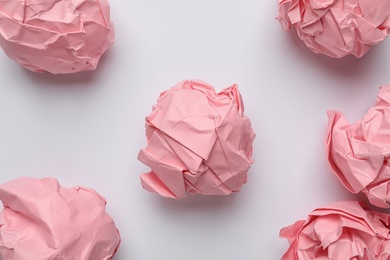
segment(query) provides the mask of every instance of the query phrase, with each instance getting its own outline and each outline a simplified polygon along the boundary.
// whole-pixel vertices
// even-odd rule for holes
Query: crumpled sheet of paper
[[[255,135],[251,127],[251,122],[244,114],[243,102],[236,84],[217,93],[211,85],[198,80],[180,82],[170,89],[160,94],[157,104],[153,107],[153,111],[146,119],[147,148],[141,150],[138,156],[139,160],[150,167],[151,171],[140,176],[143,189],[171,198],[180,198],[187,197],[187,194],[220,195],[226,195],[239,191],[241,187],[247,180],[247,172],[251,165],[252,145]]]
[[[299,37],[310,49],[316,53],[321,53],[336,58],[340,58],[349,54],[352,54],[357,57],[361,57],[368,51],[370,47],[380,42],[386,38],[390,31],[390,0],[313,0],[309,1],[303,0],[278,0],[279,8],[279,14],[277,18],[285,31],[289,30],[294,25]]]
[[[49,72],[53,74],[64,74],[96,69],[100,56],[112,45],[114,39],[114,31],[110,19],[110,8],[107,0],[28,0],[0,0],[0,44],[6,54],[12,59],[24,67],[35,72]]]
[[[120,243],[120,235],[112,219],[105,211],[106,200],[94,190],[82,187],[64,188],[53,178],[38,179],[22,177],[0,185],[0,198],[3,203],[4,208],[0,215],[0,259],[7,260],[82,260],[110,260],[116,252]]]
[[[390,155],[390,86],[385,86],[380,89],[375,106],[368,110],[365,116],[351,125],[342,113],[335,111],[328,111],[329,120],[325,144],[327,151],[329,163],[333,171],[345,187],[351,192],[356,193],[362,191],[373,205],[384,208],[388,208],[390,200],[390,167],[389,163]]]
[[[390,256],[390,236],[388,227],[390,223],[390,215],[383,213],[366,210],[361,203],[353,201],[342,201],[333,203],[327,206],[316,209],[310,214],[307,220],[300,220],[291,225],[280,230],[280,237],[288,239],[290,246],[288,250],[282,257],[282,260],[328,259],[347,260],[363,259],[370,260],[387,260]]]

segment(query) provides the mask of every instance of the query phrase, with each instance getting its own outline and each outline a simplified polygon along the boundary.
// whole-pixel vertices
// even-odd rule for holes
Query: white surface
[[[0,53],[0,183],[23,175],[39,177],[50,176],[57,178],[63,186],[81,185],[93,188],[108,199],[107,210],[115,220],[122,236],[122,243],[115,260],[197,260],[201,259],[226,260],[279,259],[288,247],[287,241],[278,237],[279,229],[303,218],[313,209],[333,201],[359,198],[346,192],[327,165],[323,143],[327,121],[326,109],[342,110],[352,122],[361,117],[374,102],[379,86],[390,82],[390,39],[375,47],[361,60],[351,57],[338,60],[315,54],[306,48],[293,31],[285,33],[274,18],[277,14],[276,1],[240,0],[155,1],[149,0],[111,0],[112,17],[116,30],[116,43],[102,59],[97,71],[70,75],[35,74],[23,69]],[[142,190],[138,175],[149,170],[135,159],[140,148],[145,146],[144,117],[149,113],[160,92],[182,80],[194,78],[203,80],[215,86],[218,91],[234,83],[238,83],[244,100],[247,115],[251,120],[257,136],[254,145],[254,163],[249,173],[249,180],[239,193],[226,197],[195,197],[179,201],[164,199]]]

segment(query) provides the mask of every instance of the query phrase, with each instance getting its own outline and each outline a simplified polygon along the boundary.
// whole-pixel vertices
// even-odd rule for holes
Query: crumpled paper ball
[[[60,186],[56,179],[50,178],[39,179],[22,177],[0,185],[0,199],[3,203],[4,208],[0,215],[0,259],[7,260],[68,260],[72,259],[93,260],[111,260],[120,245],[120,235],[112,219],[105,211],[106,200],[94,190],[82,187],[66,188]]]
[[[27,1],[21,0],[0,0],[0,44],[6,54],[12,59],[24,67],[35,72],[49,72],[53,74],[62,74],[78,72],[88,70],[94,70],[97,66],[100,57],[112,44],[114,40],[114,31],[110,19],[110,8],[107,0],[31,0]]]
[[[247,172],[251,165],[252,145],[255,135],[251,127],[251,122],[244,114],[243,102],[236,84],[217,93],[212,86],[202,81],[194,80],[192,81],[182,81],[170,89],[161,93],[152,113],[146,117],[146,127],[147,145],[145,149],[141,149],[138,159],[151,168],[150,172],[141,175],[141,182],[144,189],[157,193],[164,197],[179,198],[187,197],[187,194],[220,195],[226,195],[239,191],[241,187],[247,180]]]
[[[371,260],[387,260],[390,256],[390,236],[389,231],[390,215],[382,213],[366,210],[361,203],[352,201],[344,201],[342,202],[336,202],[324,207],[316,209],[310,214],[307,220],[299,220],[292,225],[281,229],[280,236],[287,239],[290,245],[287,252],[282,256],[282,260],[306,260],[317,259],[352,260],[362,259]]]
[[[388,208],[390,200],[390,166],[389,162],[390,158],[390,86],[382,87],[381,88],[377,98],[376,105],[369,110],[363,118],[350,125],[347,119],[342,113],[335,111],[328,111],[329,120],[325,144],[327,151],[329,163],[333,171],[342,183],[350,192],[357,193],[362,191],[373,205],[384,208]]]
[[[390,0],[312,0],[308,1],[300,0],[278,0],[279,8],[279,14],[277,18],[285,31],[294,26],[300,38],[310,49],[316,53],[321,53],[334,58],[339,58],[351,54],[357,57],[361,57],[368,51],[370,47],[384,40],[390,32]]]

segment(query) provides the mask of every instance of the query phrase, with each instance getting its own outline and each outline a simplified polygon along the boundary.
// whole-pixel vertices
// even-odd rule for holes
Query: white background
[[[361,59],[350,57],[334,59],[312,53],[297,37],[295,31],[284,32],[275,18],[277,11],[276,1],[248,0],[110,0],[111,12],[116,31],[116,42],[102,58],[97,71],[68,75],[35,74],[22,68],[0,53],[0,183],[20,176],[55,177],[66,187],[81,185],[94,188],[108,200],[107,210],[114,219],[122,235],[122,244],[114,260],[192,260],[279,259],[288,247],[287,241],[277,237],[281,228],[307,216],[313,209],[334,201],[359,198],[346,191],[328,167],[323,144],[327,122],[326,110],[331,109],[341,110],[352,122],[362,117],[368,108],[373,105],[380,85],[390,84],[390,39],[374,47]],[[144,119],[149,113],[159,94],[183,79],[201,79],[215,86],[217,92],[237,82],[244,100],[246,112],[257,135],[254,145],[254,163],[249,172],[248,182],[239,193],[225,197],[211,197],[197,196],[179,201],[164,199],[143,190],[138,176],[149,169],[136,159],[139,149],[145,146]]]

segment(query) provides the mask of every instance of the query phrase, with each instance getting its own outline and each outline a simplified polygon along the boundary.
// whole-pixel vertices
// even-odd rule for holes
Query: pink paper
[[[308,1],[300,0],[278,0],[279,6],[279,15],[277,18],[285,31],[289,30],[294,25],[300,38],[310,49],[316,53],[321,53],[331,57],[338,58],[351,54],[357,57],[361,57],[368,51],[370,47],[380,42],[386,38],[390,31],[390,0],[312,0]]]
[[[377,98],[376,105],[368,111],[364,117],[351,125],[342,113],[335,111],[328,111],[329,122],[325,144],[328,155],[328,160],[333,171],[348,190],[354,193],[364,192],[371,203],[376,206],[384,208],[389,207],[390,197],[390,166],[389,166],[390,152],[390,86],[386,86],[381,88]]]
[[[253,162],[250,158],[252,154],[252,144],[255,137],[250,121],[244,114],[243,102],[236,84],[216,94],[213,87],[202,81],[195,80],[181,82],[167,91],[160,94],[157,103],[153,108],[153,112],[146,118],[146,125],[147,147],[141,150],[138,156],[139,160],[151,168],[150,172],[141,175],[141,182],[143,187],[150,192],[155,192],[165,197],[176,198],[186,197],[187,193],[192,194],[198,193],[206,195],[226,195],[239,191],[241,187],[247,180],[247,172]]]
[[[114,40],[114,33],[110,18],[110,9],[107,0],[27,0],[0,0],[0,45],[8,56],[24,67],[35,72],[42,72],[47,71],[54,74],[72,73],[87,70],[94,70],[97,66],[100,57],[112,44]]]
[[[301,220],[296,222],[292,225],[281,229],[280,234],[281,237],[288,239],[290,246],[287,252],[282,256],[282,260],[328,259],[341,260],[363,259],[370,260],[387,260],[390,256],[390,236],[389,231],[390,215],[383,213],[365,210],[360,203],[352,201],[346,201],[333,203],[325,207],[319,208],[313,211],[309,216],[307,220]]]
[[[82,187],[68,188],[61,187],[56,179],[50,178],[39,179],[23,177],[0,185],[0,198],[5,208],[0,214],[0,259],[7,260],[81,260],[111,260],[120,245],[120,236],[112,219],[105,211],[106,200],[94,190]]]

